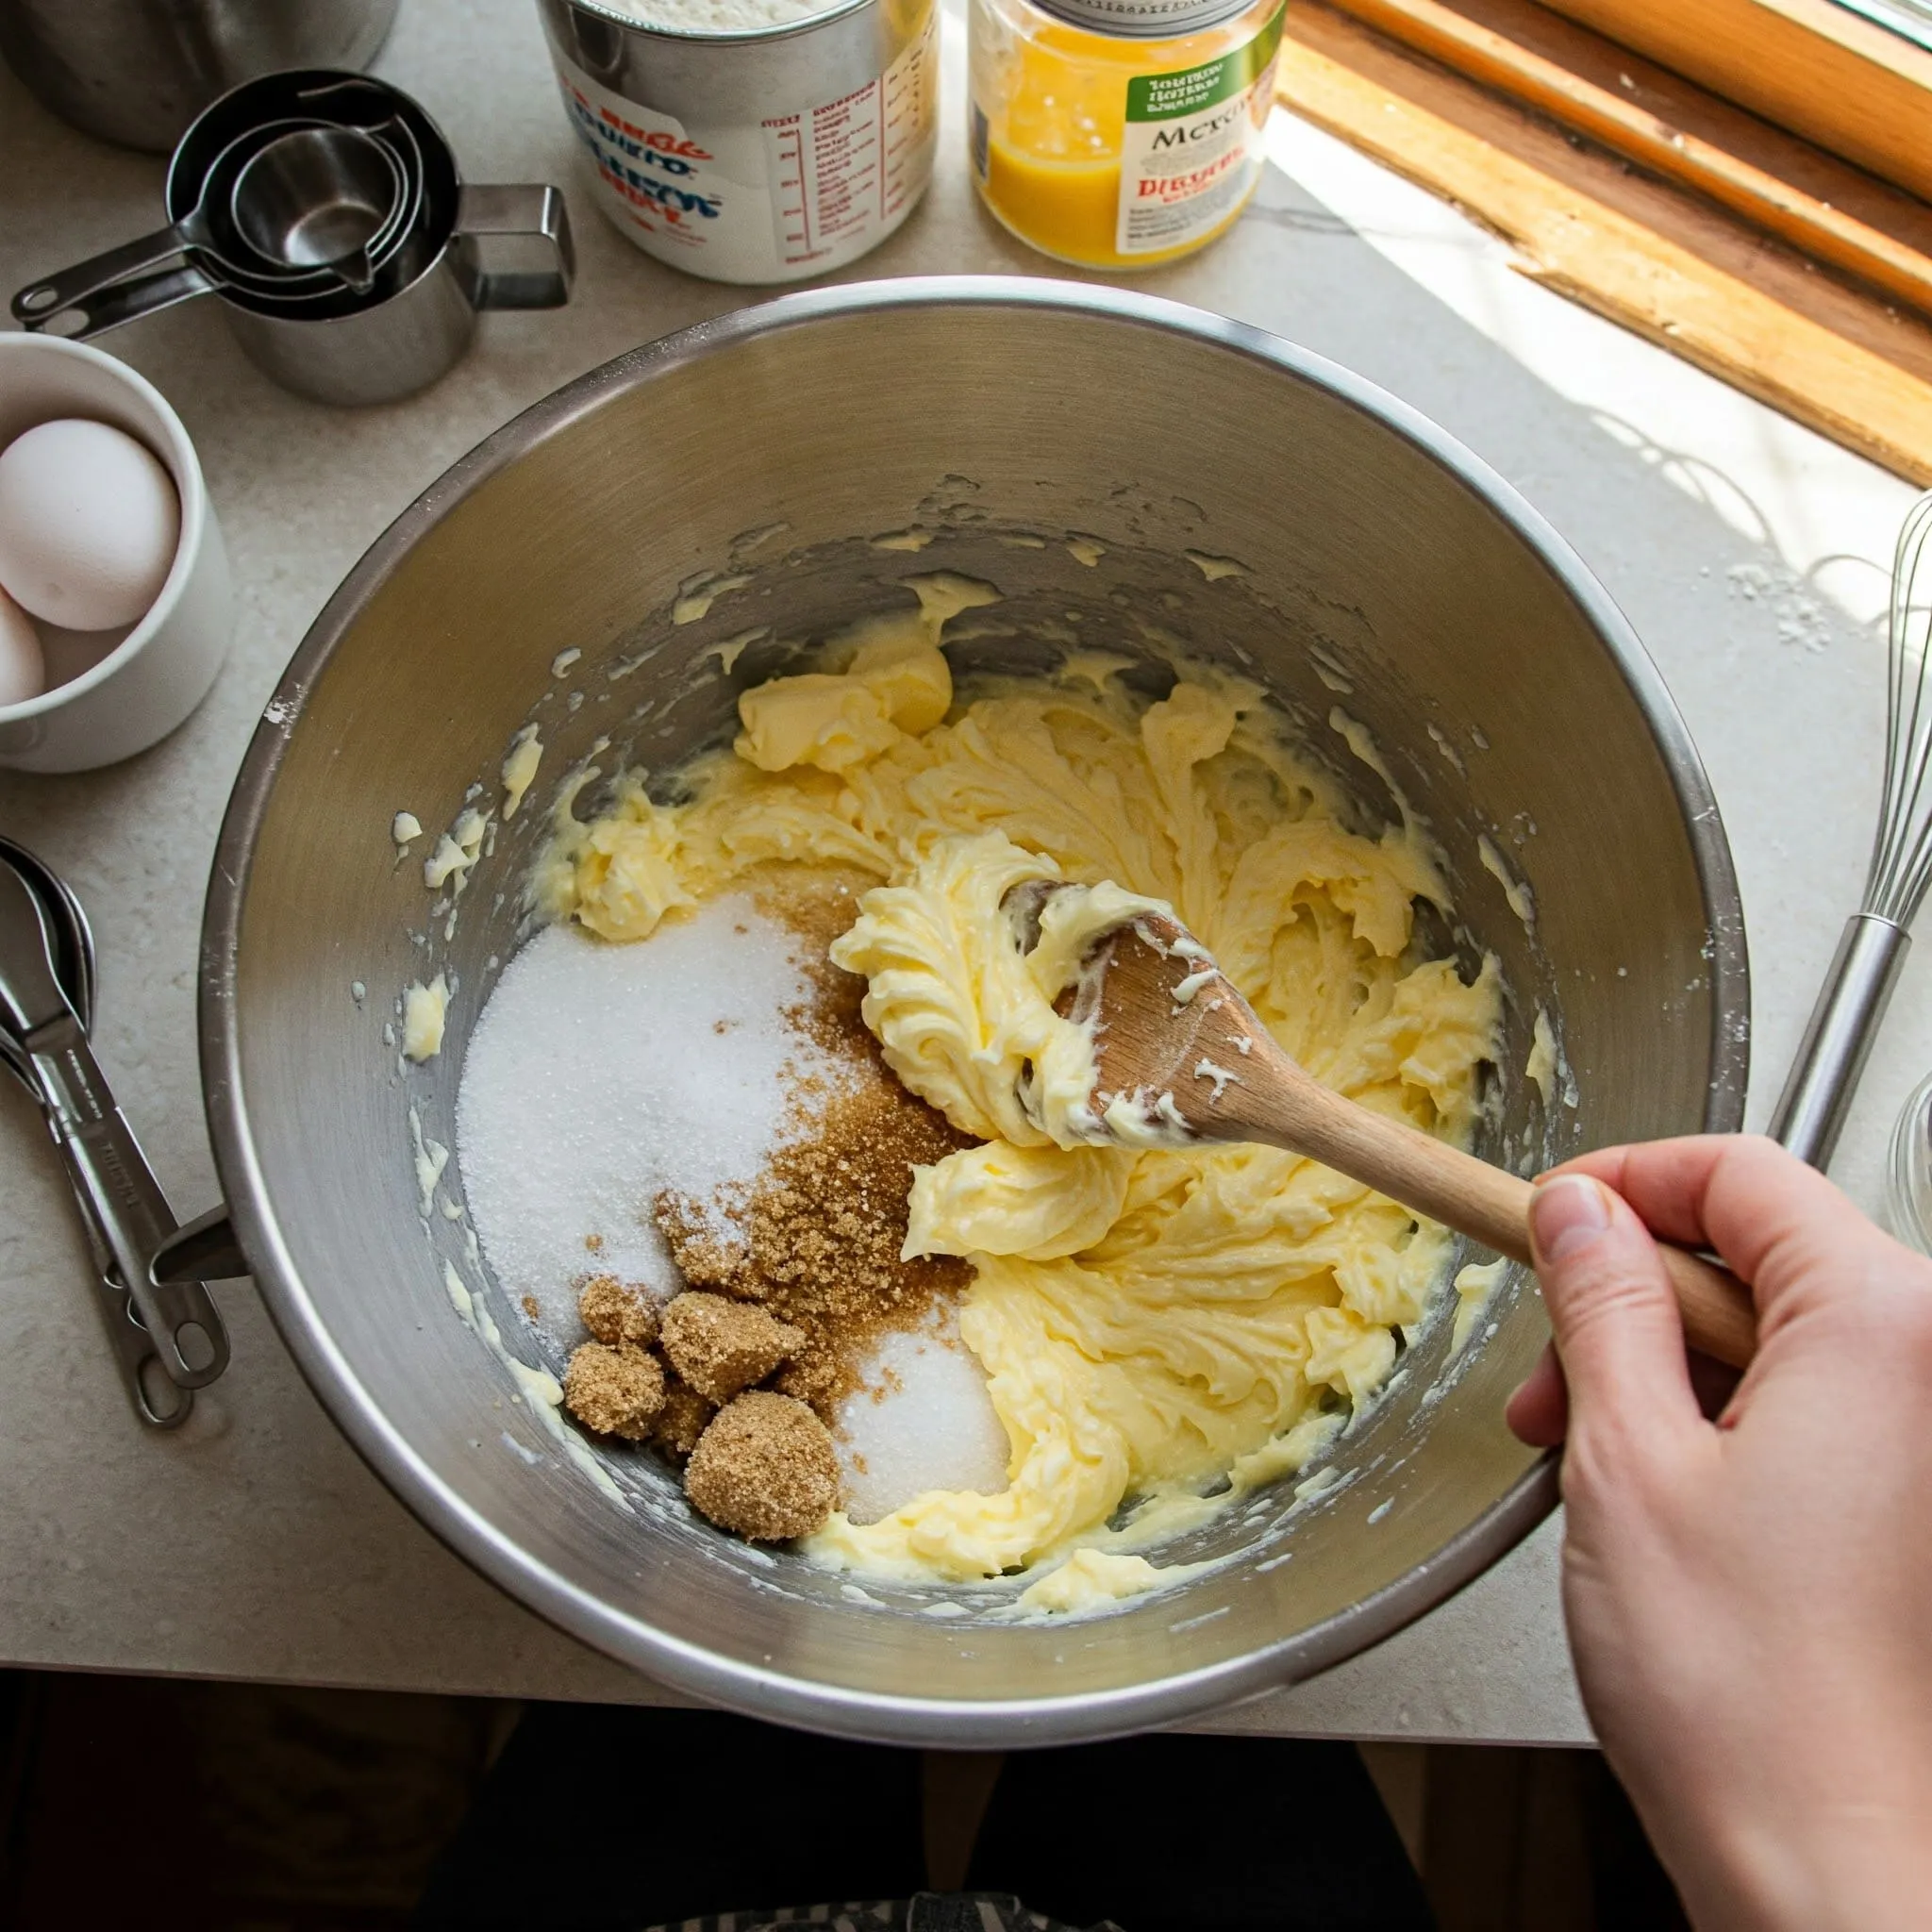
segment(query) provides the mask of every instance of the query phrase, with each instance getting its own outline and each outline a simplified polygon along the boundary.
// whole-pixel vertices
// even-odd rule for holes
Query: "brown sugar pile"
[[[912,1327],[938,1300],[958,1294],[972,1280],[967,1263],[953,1257],[902,1259],[912,1166],[932,1164],[967,1142],[926,1105],[898,1088],[881,1065],[876,1075],[831,1097],[810,1134],[777,1152],[738,1214],[723,1222],[717,1212],[667,1191],[656,1202],[653,1214],[687,1280],[725,1296],[758,1304],[803,1336],[787,1374],[786,1389],[827,1413],[857,1385],[859,1362],[889,1329]]]
[[[650,1440],[675,1465],[681,1466],[688,1461],[711,1419],[717,1412],[717,1406],[675,1376],[668,1376],[664,1403],[652,1425]]]
[[[634,1343],[621,1341],[613,1346],[594,1340],[576,1348],[567,1368],[563,1383],[564,1403],[593,1432],[637,1441],[644,1440],[665,1401],[665,1378],[659,1362]]]
[[[686,1470],[686,1491],[693,1505],[713,1523],[754,1541],[783,1541],[806,1535],[816,1529],[838,1501],[840,1478],[832,1439],[815,1413],[804,1404],[776,1392],[755,1391],[739,1396],[718,1412],[696,1445]]]
[[[599,1434],[656,1442],[675,1462],[684,1463],[687,1496],[710,1522],[751,1540],[778,1541],[803,1536],[818,1526],[839,1501],[839,1471],[831,1435],[815,1411],[791,1397],[765,1391],[740,1392],[781,1366],[805,1338],[759,1307],[698,1291],[675,1296],[659,1316],[640,1292],[608,1276],[594,1276],[579,1287],[579,1314],[595,1338],[575,1349],[564,1376],[564,1404],[585,1426]],[[657,1340],[661,1357],[640,1343]]]
[[[658,1311],[647,1293],[638,1287],[621,1283],[614,1275],[597,1274],[583,1282],[579,1290],[579,1314],[585,1327],[599,1341],[613,1345],[627,1341],[643,1349],[658,1338]]]
[[[590,1427],[652,1442],[685,1470],[687,1497],[710,1521],[748,1538],[776,1541],[809,1533],[838,1503],[840,1472],[827,1424],[859,1382],[864,1361],[886,1333],[918,1327],[937,1305],[958,1297],[973,1278],[967,1262],[954,1257],[902,1259],[912,1171],[973,1143],[891,1075],[859,1013],[864,982],[829,965],[824,952],[854,917],[853,889],[833,890],[822,873],[794,887],[765,887],[759,905],[800,935],[813,995],[785,1018],[834,1061],[834,1084],[800,1083],[779,1146],[752,1183],[706,1200],[666,1190],[650,1208],[690,1289],[657,1312],[644,1293],[605,1274],[580,1285],[580,1314],[595,1341],[573,1357],[572,1375],[601,1421],[584,1411],[566,1378],[566,1405]],[[629,1408],[614,1391],[619,1370],[636,1376],[635,1357],[659,1375],[646,1418],[638,1383]],[[577,1359],[598,1350],[577,1378]]]
[[[665,1357],[688,1385],[713,1403],[723,1403],[767,1376],[794,1355],[805,1341],[803,1332],[774,1319],[765,1308],[710,1293],[692,1291],[675,1297],[666,1308],[660,1331]]]

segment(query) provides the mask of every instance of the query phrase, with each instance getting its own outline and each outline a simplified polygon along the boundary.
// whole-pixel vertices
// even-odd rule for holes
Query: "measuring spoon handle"
[[[106,1239],[96,1224],[89,1201],[76,1188],[75,1202],[92,1261],[106,1324],[136,1414],[146,1425],[158,1430],[176,1429],[191,1417],[194,1401],[194,1391],[178,1386],[165,1372],[155,1344],[122,1282]]]
[[[224,1323],[207,1288],[200,1281],[156,1283],[151,1273],[152,1257],[178,1231],[176,1221],[132,1130],[111,1093],[78,1019],[65,1011],[38,1026],[24,1039],[57,1143],[76,1192],[83,1198],[170,1379],[182,1389],[201,1388],[220,1376],[229,1361],[229,1342]]]

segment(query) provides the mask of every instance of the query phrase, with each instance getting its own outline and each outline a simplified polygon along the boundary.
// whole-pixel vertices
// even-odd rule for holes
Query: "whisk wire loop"
[[[1932,880],[1932,567],[1926,566],[1926,547],[1932,536],[1932,491],[1918,496],[1905,515],[1896,544],[1888,624],[1887,735],[1881,806],[1861,908],[1847,924],[1770,1123],[1770,1132],[1794,1154],[1822,1170],[1827,1165],[1843,1125],[1852,1095],[1897,982],[1910,942],[1908,929]]]
[[[1910,924],[1932,880],[1932,571],[1922,580],[1928,538],[1932,538],[1932,491],[1916,498],[1904,519],[1896,544],[1888,626],[1888,713],[1887,752],[1880,813],[1866,888],[1864,909],[1903,926]]]

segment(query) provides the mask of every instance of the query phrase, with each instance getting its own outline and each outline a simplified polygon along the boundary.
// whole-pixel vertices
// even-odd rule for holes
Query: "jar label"
[[[1253,186],[1263,157],[1263,130],[1272,105],[1274,67],[1283,29],[1279,10],[1253,41],[1215,59],[1187,70],[1137,76],[1128,81],[1115,246],[1121,256],[1155,254],[1185,246],[1208,235],[1240,208]]]
[[[741,125],[693,125],[612,92],[553,49],[566,110],[596,170],[604,206],[634,242],[654,257],[703,277],[736,283],[776,282],[818,274],[854,259],[891,232],[916,203],[930,176],[937,121],[937,8],[891,68],[864,87],[833,100]]]

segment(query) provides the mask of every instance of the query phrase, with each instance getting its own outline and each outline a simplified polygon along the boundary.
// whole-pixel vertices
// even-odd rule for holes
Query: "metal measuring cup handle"
[[[134,274],[112,283],[92,285],[84,294],[67,296],[58,306],[42,308],[30,317],[21,314],[22,295],[14,298],[13,310],[29,331],[46,331],[58,318],[62,325],[55,332],[69,341],[85,341],[183,301],[217,291],[218,284],[192,263],[183,262],[155,274]],[[52,281],[35,287],[53,287]]]
[[[565,306],[569,300],[575,268],[574,243],[565,199],[560,189],[549,184],[481,185],[464,184],[459,191],[457,230],[468,271],[468,293],[472,306],[479,309],[541,309]],[[539,238],[549,245],[553,264],[545,269],[485,269],[475,242],[486,238]]]
[[[160,230],[105,252],[19,290],[10,301],[13,315],[27,330],[43,330],[50,320],[71,308],[87,307],[88,299],[149,270],[182,258],[198,239],[182,224],[171,224]]]
[[[114,1255],[96,1219],[90,1197],[68,1160],[60,1123],[45,1101],[33,1067],[23,1053],[16,1060],[10,1053],[6,1058],[41,1108],[43,1121],[66,1168],[90,1257],[107,1334],[118,1358],[129,1398],[141,1421],[162,1431],[181,1426],[192,1412],[194,1391],[178,1386],[169,1375],[145,1324],[119,1273]]]
[[[195,1391],[178,1386],[170,1376],[127,1289],[123,1285],[110,1248],[96,1223],[88,1198],[75,1186],[77,1214],[90,1254],[109,1338],[119,1358],[129,1397],[140,1419],[150,1427],[165,1431],[178,1427],[192,1414]],[[50,1117],[47,1122],[58,1145],[60,1137]]]

